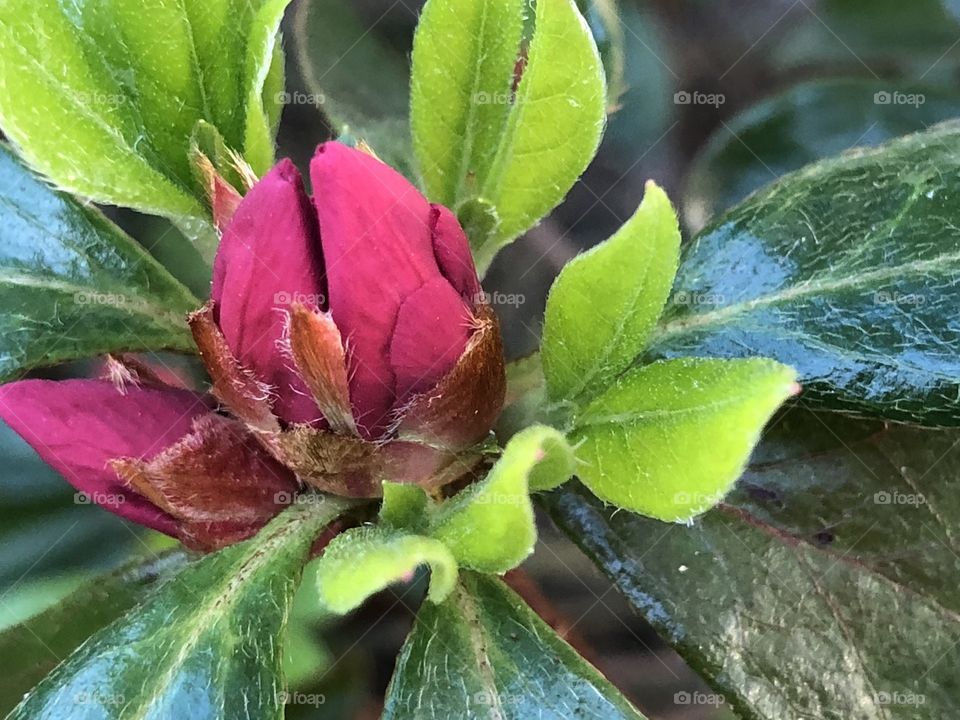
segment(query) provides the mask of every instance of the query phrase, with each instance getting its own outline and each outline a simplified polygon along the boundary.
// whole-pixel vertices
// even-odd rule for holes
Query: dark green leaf
[[[0,305],[0,378],[8,379],[34,367],[111,352],[171,349],[191,352],[195,348],[184,316],[200,303],[139,246],[96,211],[50,189],[24,169],[4,146],[0,146]]]
[[[499,580],[467,572],[447,601],[439,605],[426,603],[420,608],[414,628],[402,651],[388,691],[384,720],[442,720],[464,717],[503,720],[594,718],[606,720],[643,718],[603,677],[550,629],[528,606]]]
[[[5,424],[0,423],[0,456],[4,459],[0,476],[0,548],[0,597],[8,598],[31,582],[62,575],[66,571],[78,572],[109,567],[121,559],[136,536],[117,516],[94,506],[77,503],[74,489],[38,457],[34,450]]]
[[[382,160],[413,178],[413,156],[407,117],[409,106],[409,61],[379,39],[376,28],[371,29],[359,16],[356,3],[345,0],[314,0],[300,3],[295,14],[292,33],[300,72],[308,91],[301,101],[316,105],[323,111],[337,133],[367,141]]]
[[[752,720],[868,720],[900,718],[941,720],[960,716],[960,685],[955,672],[960,659],[960,545],[960,492],[960,437],[956,431],[938,431],[862,421],[794,409],[773,426],[728,502],[698,519],[689,527],[669,525],[606,508],[581,487],[568,486],[544,498],[555,520],[586,550],[629,600],[727,700],[742,717]]]
[[[689,178],[684,206],[687,224],[699,231],[711,217],[741,201],[752,192],[785,174],[822,159],[842,153],[856,146],[874,146],[898,136],[922,130],[934,124],[960,115],[960,94],[932,88],[880,81],[843,79],[800,84],[779,95],[759,103],[730,121],[716,133],[694,164]]]
[[[756,194],[705,229],[685,252],[670,303],[651,341],[652,355],[671,357],[695,355],[727,357],[767,356],[798,368],[806,401],[825,407],[932,425],[960,425],[960,329],[955,316],[960,303],[960,146],[960,125],[951,123],[870,150],[860,151],[806,167]]]
[[[199,232],[206,223],[199,187],[192,182],[187,153],[189,139],[197,120],[204,119],[217,126],[230,146],[245,153],[257,172],[264,172],[272,162],[272,139],[262,94],[274,52],[278,26],[287,0],[157,0],[146,4],[129,0],[78,0],[67,4],[51,0],[13,0],[0,9],[0,124],[34,168],[68,191],[98,201],[171,217]],[[206,253],[213,252],[208,232]]]
[[[75,718],[197,718],[278,719],[283,717],[280,637],[286,622],[290,603],[312,543],[322,528],[343,511],[345,504],[329,500],[322,505],[299,505],[286,511],[252,539],[198,560],[165,584],[134,611],[96,634],[33,690],[9,717],[13,720],[71,720]]]
[[[183,567],[188,557],[181,550],[147,560],[140,560],[112,573],[86,582],[59,603],[0,633],[0,714],[5,714],[21,701],[24,695],[89,637],[131,608],[161,581],[166,579]]]

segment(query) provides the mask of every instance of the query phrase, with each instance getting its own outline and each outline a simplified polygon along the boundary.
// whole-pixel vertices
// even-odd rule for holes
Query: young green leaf
[[[406,720],[414,718],[496,718],[500,720],[527,720],[531,718],[602,718],[606,720],[643,720],[643,716],[604,678],[546,625],[519,597],[497,579],[466,572],[455,590],[443,604],[423,604],[417,616],[416,623],[402,650],[387,693],[384,720]]]
[[[532,505],[529,497],[531,476],[537,466],[548,458],[547,451],[561,455],[566,447],[566,440],[554,430],[539,426],[523,437],[518,435],[511,441],[485,479],[470,486],[439,506],[431,521],[431,536],[441,540],[452,552],[462,566],[487,573],[503,573],[520,564],[533,550],[537,536]],[[562,472],[562,462],[552,458],[547,471]],[[541,474],[540,483],[549,483],[554,479]]]
[[[345,614],[360,606],[367,598],[395,582],[412,580],[415,569],[421,565],[430,565],[431,577],[428,598],[434,602],[440,602],[449,594],[456,582],[458,568],[454,557],[444,544],[434,539],[397,530],[369,526],[350,529],[334,538],[318,561],[317,578],[320,599],[331,612]]]
[[[643,201],[636,213],[608,240],[571,261],[561,272],[550,291],[546,308],[542,348],[543,366],[551,399],[569,401],[601,391],[629,366],[643,350],[668,297],[678,265],[680,234],[676,215],[665,192],[649,181]]]
[[[960,425],[960,324],[955,320],[960,301],[960,123],[952,122],[874,148],[850,153],[806,167],[757,192],[703,231],[685,251],[672,297],[651,340],[650,356],[771,357],[797,368],[805,388],[805,402],[825,408],[930,425]]]
[[[397,529],[402,529],[419,532],[425,529],[429,523],[428,515],[430,500],[425,491],[420,486],[404,483],[383,482],[383,501],[379,516],[382,523]]]
[[[630,371],[576,415],[571,440],[581,442],[577,448],[578,476],[599,498],[623,508],[666,521],[685,521],[717,504],[741,474],[764,425],[784,400],[797,392],[793,369],[764,359],[732,360],[686,358],[657,362]]]
[[[519,69],[523,2],[519,0],[431,0],[427,5],[415,41],[411,104],[414,145],[430,198],[455,207],[476,196],[492,204],[499,222],[492,234],[474,247],[480,273],[484,273],[498,250],[534,224],[560,202],[595,154],[604,125],[606,93],[603,69],[595,43],[573,0],[540,0],[536,6],[533,35],[519,84],[514,92],[514,75]]]
[[[195,348],[184,316],[201,303],[139,246],[98,212],[52,190],[21,166],[6,147],[0,143],[0,303],[5,308],[0,318],[0,379],[14,378],[35,367],[112,352],[172,349],[190,352]]]
[[[487,176],[511,109],[513,80],[519,56],[524,22],[525,0],[428,0],[421,14],[413,46],[411,92],[411,122],[414,146],[424,184],[432,200],[455,208],[461,200],[475,195]]]
[[[33,167],[66,191],[101,202],[131,207],[149,213],[168,216],[197,236],[206,220],[199,187],[192,181],[188,156],[188,142],[197,121],[203,119],[218,127],[230,147],[246,152],[259,173],[272,163],[272,144],[262,94],[274,52],[278,24],[287,0],[157,0],[148,4],[126,0],[79,0],[66,4],[51,0],[12,0],[0,6],[0,125]],[[214,237],[206,232],[208,245]]]
[[[330,498],[323,506],[295,506],[283,513],[254,538],[198,560],[165,584],[131,613],[97,633],[44,680],[14,710],[9,720],[66,720],[95,717],[107,720],[136,717],[174,718],[185,717],[225,717],[247,720],[282,717],[283,686],[280,674],[280,640],[301,571],[317,534],[347,506]]]

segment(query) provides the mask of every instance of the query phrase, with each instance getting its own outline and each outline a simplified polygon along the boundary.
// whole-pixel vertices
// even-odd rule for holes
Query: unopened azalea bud
[[[251,536],[283,508],[276,496],[292,498],[298,487],[294,475],[265,452],[242,424],[213,412],[209,398],[193,392],[167,387],[132,385],[119,390],[112,382],[97,380],[44,381],[28,380],[0,386],[0,416],[34,448],[38,454],[88,499],[123,517],[178,538],[197,549],[213,549]]]
[[[215,264],[211,308],[193,317],[194,333],[215,382],[215,394],[252,428],[275,456],[295,469],[302,479],[324,489],[350,495],[377,495],[382,478],[429,484],[446,481],[446,471],[459,453],[486,438],[502,406],[505,383],[501,343],[495,316],[485,304],[466,237],[455,216],[446,208],[430,204],[406,179],[373,156],[332,141],[320,146],[310,165],[314,199],[307,197],[300,175],[289,161],[282,161],[249,191],[226,226]]]

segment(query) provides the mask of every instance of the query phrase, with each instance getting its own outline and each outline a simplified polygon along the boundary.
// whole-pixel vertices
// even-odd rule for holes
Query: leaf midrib
[[[759,296],[748,301],[731,304],[717,310],[675,320],[660,325],[651,338],[650,345],[654,345],[666,339],[691,331],[720,324],[732,318],[756,309],[815,295],[824,295],[857,288],[872,283],[913,274],[922,274],[927,271],[949,272],[949,265],[960,262],[960,252],[944,254],[928,260],[920,260],[897,266],[889,266],[857,275],[824,280],[812,279],[780,291]]]

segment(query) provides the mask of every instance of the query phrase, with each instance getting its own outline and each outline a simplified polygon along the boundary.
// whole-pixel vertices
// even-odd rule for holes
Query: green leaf
[[[532,226],[560,202],[592,159],[599,144],[605,120],[606,90],[602,66],[595,43],[573,0],[544,0],[537,3],[534,35],[529,48],[528,61],[492,164],[486,177],[478,180],[479,194],[497,207],[500,224],[495,242],[488,244],[478,252],[478,265],[485,268],[498,249]]]
[[[457,565],[452,553],[440,542],[431,538],[395,530],[369,526],[350,529],[334,538],[318,561],[317,579],[321,601],[332,613],[345,614],[358,607],[369,597],[395,582],[411,580],[417,567],[428,564],[432,571],[428,598],[434,602],[441,602],[456,584]]]
[[[4,423],[0,422],[0,456],[4,457],[0,476],[0,548],[0,595],[5,601],[29,584],[62,577],[69,572],[102,571],[125,558],[137,536],[118,516],[93,506],[77,503],[74,490],[42,460],[24,440]],[[3,601],[0,611],[9,609]]]
[[[58,603],[38,614],[34,614],[0,633],[0,714],[5,715],[21,701],[26,693],[90,636],[127,611],[146,596],[149,591],[181,569],[187,561],[187,555],[180,550],[146,560],[137,560],[118,570],[85,582]],[[2,605],[8,603],[5,592]]]
[[[658,319],[669,294],[678,265],[680,234],[676,214],[665,193],[652,182],[648,182],[643,201],[636,213],[608,240],[577,257],[565,266],[552,287],[547,301],[541,355],[551,399],[573,401],[583,395],[601,391],[626,369],[645,348],[647,339]]]
[[[489,573],[503,573],[519,565],[533,550],[537,536],[532,504],[529,495],[534,480],[541,486],[556,486],[572,476],[572,456],[565,439],[560,433],[544,426],[536,426],[514,437],[485,479],[468,487],[439,506],[431,518],[431,535],[444,543],[463,567]],[[559,478],[551,474],[571,471]]]
[[[187,154],[190,135],[199,119],[217,126],[230,146],[247,152],[257,171],[265,171],[273,157],[262,93],[274,49],[278,24],[287,0],[161,0],[147,4],[125,0],[79,0],[67,4],[52,0],[10,0],[0,10],[0,125],[31,165],[63,189],[92,200],[170,217],[197,236],[208,223],[201,202],[201,189],[192,180]],[[205,252],[210,256],[213,236],[207,231]]]
[[[196,351],[184,316],[201,303],[132,240],[99,213],[53,191],[23,168],[4,146],[0,145],[0,303],[5,310],[0,316],[0,379],[11,379],[32,368],[110,352],[172,349],[189,352]]]
[[[595,399],[575,417],[571,440],[577,445],[578,477],[600,498],[615,505],[665,521],[686,521],[719,502],[742,472],[763,427],[782,402],[796,391],[794,370],[769,360],[684,359],[657,362],[628,372],[606,392]]]
[[[283,714],[280,639],[300,574],[316,535],[347,506],[331,499],[322,506],[295,506],[278,517],[254,538],[198,560],[169,581],[130,614],[97,633],[33,690],[10,716],[11,720],[27,719],[120,718],[228,717],[241,719],[281,718]]]
[[[473,235],[478,270],[483,274],[499,249],[532,226],[561,201],[595,154],[604,126],[606,92],[602,64],[590,32],[573,0],[543,0],[536,5],[535,28],[522,78],[514,94],[512,87],[522,30],[523,3],[519,0],[430,0],[415,39],[411,108],[415,150],[430,198],[454,207],[477,196],[492,205],[499,220],[494,233],[479,244]]]
[[[382,523],[397,529],[404,529],[418,532],[427,529],[430,500],[425,491],[420,486],[404,483],[383,482],[383,501],[379,516]]]
[[[820,718],[825,720],[930,719],[960,717],[960,688],[955,671],[960,659],[960,563],[957,558],[960,529],[960,434],[848,419],[838,415],[793,409],[771,426],[740,483],[725,503],[687,526],[670,526],[627,513],[617,513],[572,484],[543,498],[554,519],[598,564],[636,609],[726,698],[739,717],[749,720]]]
[[[842,79],[798,84],[780,94],[759,103],[727,122],[728,127],[718,130],[693,164],[688,180],[684,208],[688,225],[699,231],[712,217],[746,198],[752,192],[785,174],[817,161],[842,153],[855,146],[874,146],[898,136],[922,130],[937,123],[960,115],[960,94],[928,87],[877,80]]]
[[[299,70],[307,90],[304,101],[311,101],[320,108],[338,134],[366,140],[383,160],[413,180],[416,176],[407,117],[409,106],[409,75],[407,58],[381,40],[375,29],[358,16],[357,4],[348,0],[316,0],[300,3],[295,11],[292,33]]]
[[[953,319],[960,302],[960,237],[955,230],[960,220],[960,124],[950,123],[870,149],[815,164],[785,177],[720,218],[697,237],[684,255],[672,298],[652,342],[651,356],[768,356],[798,368],[806,402],[823,407],[930,425],[960,424],[960,326]]]
[[[565,718],[642,719],[642,715],[601,675],[551,630],[522,600],[497,579],[464,572],[462,580],[444,604],[423,604],[400,656],[387,695],[383,720],[420,720],[463,717],[520,720],[531,718]]]
[[[511,113],[512,87],[524,26],[525,3],[521,0],[428,0],[421,14],[413,44],[410,113],[414,148],[425,187],[432,200],[456,208],[462,200],[476,195],[488,177],[495,153]]]

